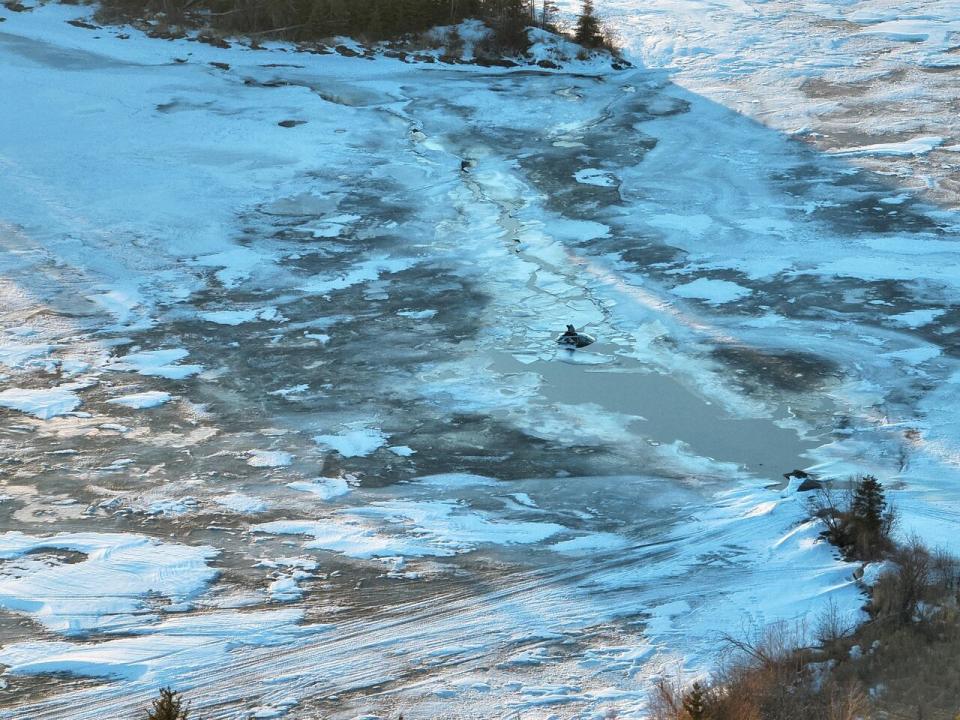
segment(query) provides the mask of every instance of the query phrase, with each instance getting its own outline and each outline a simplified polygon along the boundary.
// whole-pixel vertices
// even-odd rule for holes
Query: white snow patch
[[[901,327],[915,329],[929,324],[945,313],[945,309],[934,308],[909,311],[886,318],[891,322]]]
[[[876,157],[889,156],[912,156],[925,155],[941,145],[945,139],[941,137],[931,136],[927,137],[920,137],[900,142],[883,143],[831,151],[833,155],[854,157],[861,156],[872,156]]]
[[[115,398],[107,401],[110,404],[115,404],[134,409],[146,409],[156,407],[167,403],[171,398],[170,393],[159,391],[147,391],[147,392],[131,394]]]
[[[689,283],[675,287],[671,290],[676,295],[687,298],[704,300],[712,305],[719,305],[739,300],[752,294],[752,290],[731,281],[703,278],[699,278]]]
[[[180,380],[199,373],[203,370],[202,366],[196,365],[179,365],[179,361],[187,357],[190,353],[181,348],[133,352],[111,363],[109,369],[124,371],[132,371],[147,376],[156,376],[174,380]]]
[[[239,310],[227,310],[204,312],[199,314],[201,318],[209,322],[222,325],[234,326],[258,320],[273,320],[278,318],[278,312],[276,307],[271,306],[266,308]]]
[[[213,498],[216,503],[234,512],[242,514],[254,514],[262,512],[269,508],[269,504],[265,500],[237,492],[226,495]]]
[[[310,493],[322,500],[328,500],[348,494],[350,491],[350,486],[345,478],[318,478],[312,481],[296,481],[287,484],[287,487],[302,492]]]
[[[56,388],[40,389],[10,388],[0,392],[0,407],[5,407],[29,414],[43,420],[48,420],[54,417],[72,412],[81,404],[80,398],[66,386]]]
[[[265,468],[282,467],[291,465],[293,461],[293,456],[290,452],[278,451],[250,450],[248,454],[247,464],[253,467]]]
[[[158,618],[147,601],[147,595],[156,594],[180,605],[191,602],[218,574],[206,564],[219,553],[210,546],[191,546],[165,542],[135,534],[65,533],[47,537],[33,536],[18,532],[0,534],[0,606],[9,611],[28,615],[48,629],[66,635],[108,631],[130,631]],[[66,550],[82,553],[87,556],[79,562],[63,562],[32,554],[46,550]]]
[[[603,170],[595,168],[585,168],[576,172],[573,176],[578,183],[600,187],[604,187],[608,188],[617,187],[620,183],[619,178],[613,173]]]
[[[371,428],[361,428],[336,435],[326,434],[314,436],[313,440],[319,445],[336,451],[344,457],[363,457],[368,456],[387,443],[388,437],[379,430]]]

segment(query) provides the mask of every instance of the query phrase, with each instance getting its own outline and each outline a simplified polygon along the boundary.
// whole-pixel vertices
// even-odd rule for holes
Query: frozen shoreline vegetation
[[[498,68],[297,52],[284,43],[222,47],[184,38],[160,41],[130,27],[88,27],[92,8],[51,4],[0,11],[0,93],[16,111],[0,114],[0,661],[0,719],[135,717],[165,684],[186,691],[203,719],[260,717],[485,716],[491,706],[533,717],[645,717],[652,679],[681,663],[692,677],[713,666],[719,632],[814,614],[830,604],[855,615],[864,600],[853,570],[821,541],[796,484],[782,486],[781,473],[804,466],[828,481],[866,472],[880,477],[901,514],[900,533],[944,545],[955,535],[957,516],[956,212],[943,172],[960,142],[945,112],[892,138],[878,130],[914,111],[925,84],[895,73],[863,132],[817,140],[864,96],[830,95],[830,114],[812,113],[810,103],[776,103],[777,73],[807,72],[807,99],[834,93],[845,68],[856,79],[861,57],[891,71],[937,49],[935,28],[950,24],[949,4],[927,10],[929,42],[865,31],[855,19],[898,13],[878,2],[798,11],[788,3],[653,6],[612,0],[603,9],[639,18],[618,26],[631,56],[667,66],[612,71],[609,62],[577,61],[562,69]],[[809,23],[787,65],[769,59],[784,43],[784,18]],[[570,322],[599,341],[570,355],[552,340]],[[728,22],[727,45],[697,51],[705,21]],[[812,146],[782,131],[801,112]],[[767,58],[755,86],[749,57]],[[764,111],[739,113],[754,97]]]

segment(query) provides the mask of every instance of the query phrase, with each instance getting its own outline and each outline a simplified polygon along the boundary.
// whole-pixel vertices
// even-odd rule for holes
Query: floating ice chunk
[[[415,454],[416,451],[408,446],[402,446],[397,445],[393,446],[389,446],[387,449],[392,453],[400,457],[409,457]]]
[[[376,280],[384,273],[396,273],[416,265],[416,260],[412,258],[390,258],[384,256],[358,262],[345,272],[333,277],[318,277],[309,281],[300,288],[306,292],[321,294],[327,294],[334,291],[346,289],[356,285]]]
[[[289,487],[297,491],[310,493],[323,500],[327,500],[348,494],[351,490],[345,478],[318,478],[313,481],[297,481],[286,484]]]
[[[909,365],[920,365],[940,355],[942,351],[939,347],[932,345],[924,345],[918,347],[883,353],[883,357],[897,359]]]
[[[831,150],[831,154],[842,156],[874,156],[878,157],[889,156],[912,156],[925,155],[944,143],[944,138],[935,136],[925,136],[900,142],[888,143],[882,143],[839,150]]]
[[[283,467],[291,465],[293,460],[293,454],[286,452],[278,451],[249,450],[247,464],[253,467],[267,468],[278,467]]]
[[[458,552],[467,552],[479,545],[535,544],[567,529],[559,524],[507,520],[492,517],[486,513],[473,510],[465,505],[450,501],[432,501],[422,502],[397,500],[348,509],[341,512],[357,517],[376,518],[398,525],[406,530],[413,529],[419,537],[432,540],[438,547],[451,548]]]
[[[930,324],[937,318],[944,314],[945,310],[936,308],[929,309],[921,309],[910,311],[896,315],[890,316],[886,319],[899,326],[914,329]]]
[[[64,386],[56,388],[38,389],[12,388],[0,392],[0,407],[5,407],[29,414],[43,420],[48,420],[56,416],[63,415],[75,410],[81,403],[80,398],[69,388],[74,386]]]
[[[156,376],[174,380],[184,379],[203,371],[202,365],[180,365],[176,363],[190,355],[187,350],[181,348],[134,352],[114,361],[109,367],[114,370],[131,371],[147,376]]]
[[[195,497],[187,496],[179,499],[166,499],[156,500],[150,503],[146,509],[146,514],[153,515],[178,516],[191,512],[197,508],[199,504]],[[114,466],[122,467],[119,462],[115,462]]]
[[[269,506],[267,502],[262,499],[254,497],[241,493],[232,493],[227,495],[217,497],[213,500],[218,504],[234,512],[242,514],[254,514],[265,511]]]
[[[302,598],[303,592],[297,583],[294,577],[289,575],[284,575],[274,580],[267,588],[272,600],[276,602],[292,602]]]
[[[429,319],[433,317],[437,314],[437,310],[431,309],[419,311],[407,310],[402,310],[395,313],[399,316],[417,320]]]
[[[222,325],[235,326],[245,323],[261,320],[269,321],[278,317],[278,312],[276,307],[271,306],[266,308],[238,310],[227,310],[204,312],[198,315],[203,319],[209,322]]]
[[[631,544],[627,538],[613,533],[597,532],[551,544],[550,548],[556,551],[567,554],[586,554],[598,552],[613,552],[627,547]]]
[[[286,398],[292,395],[296,395],[301,394],[309,390],[309,384],[301,384],[269,392],[268,395],[278,396]]]
[[[424,485],[451,489],[464,487],[484,485],[499,485],[500,481],[495,478],[480,475],[465,473],[443,473],[415,478],[412,482]]]
[[[88,299],[100,306],[115,318],[119,326],[142,328],[150,327],[154,322],[149,319],[144,319],[139,322],[131,323],[131,319],[136,309],[142,307],[142,301],[139,294],[135,288],[125,290],[115,289],[102,293],[88,296]]]
[[[696,237],[702,236],[713,224],[713,219],[708,215],[702,214],[684,215],[669,213],[662,213],[653,216],[648,220],[649,224],[668,230],[681,231]]]
[[[28,361],[36,358],[45,357],[52,351],[53,346],[46,344],[27,344],[11,341],[0,342],[0,365],[4,365],[10,368],[22,368]]]
[[[720,305],[741,299],[752,294],[752,290],[730,281],[705,278],[698,278],[692,282],[672,288],[672,292],[682,297],[703,300],[712,305]]]
[[[171,399],[171,394],[160,391],[150,391],[146,392],[126,395],[106,401],[110,404],[115,404],[134,409],[144,409],[156,407],[164,404]]]
[[[520,492],[507,494],[509,497],[519,504],[529,508],[537,508],[538,506],[536,502],[526,493]]]
[[[600,187],[605,187],[610,188],[617,187],[620,183],[619,179],[613,173],[599,169],[593,168],[586,168],[578,171],[574,174],[574,178],[578,183]]]
[[[216,549],[206,546],[191,546],[164,542],[134,534],[66,533],[45,537],[33,536],[18,532],[8,532],[0,536],[0,566],[0,606],[10,611],[28,615],[50,630],[69,635],[98,631],[128,630],[156,618],[155,614],[148,611],[147,595],[156,594],[178,604],[191,601],[218,573],[206,564],[219,553]],[[85,558],[78,562],[47,560],[31,554],[45,550],[66,550],[85,554]]]
[[[259,253],[249,247],[237,246],[225,251],[196,258],[195,264],[206,267],[216,267],[220,269],[215,272],[216,276],[225,287],[232,288],[251,276],[253,271],[267,263],[275,261],[275,257]]]
[[[318,435],[313,438],[316,443],[336,451],[344,457],[363,457],[368,456],[387,443],[388,437],[379,430],[370,428],[363,428],[336,435]]]
[[[402,557],[451,556],[455,554],[455,549],[438,547],[430,542],[416,538],[386,535],[378,532],[373,528],[355,523],[332,520],[316,521],[304,520],[300,521],[277,521],[254,525],[251,531],[279,535],[304,535],[314,538],[303,547],[327,550],[359,559]]]

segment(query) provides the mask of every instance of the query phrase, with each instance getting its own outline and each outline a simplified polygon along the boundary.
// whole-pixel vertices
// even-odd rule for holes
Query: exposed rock
[[[798,486],[797,491],[800,492],[808,492],[821,489],[825,486],[821,481],[811,478],[807,478]]]
[[[84,21],[79,19],[67,20],[67,24],[80,28],[94,30],[98,29],[102,29],[101,27]]]
[[[302,120],[295,120],[289,119],[278,122],[278,126],[286,128],[292,128],[306,123],[308,121]]]
[[[196,41],[211,45],[212,46],[223,49],[228,49],[231,47],[230,43],[219,37],[211,35],[201,34],[196,37]]]

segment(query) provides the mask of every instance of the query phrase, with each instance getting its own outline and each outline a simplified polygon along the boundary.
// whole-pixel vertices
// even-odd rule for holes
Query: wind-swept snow
[[[159,541],[143,536],[129,534],[63,533],[47,537],[37,537],[18,532],[0,534],[0,559],[8,561],[0,569],[0,606],[9,611],[26,614],[49,629],[67,635],[95,632],[128,630],[157,619],[157,614],[149,608],[148,596],[165,597],[171,604],[185,606],[218,575],[207,563],[219,553],[210,546],[196,547]],[[60,559],[56,553],[61,550],[82,554],[81,558]]]

